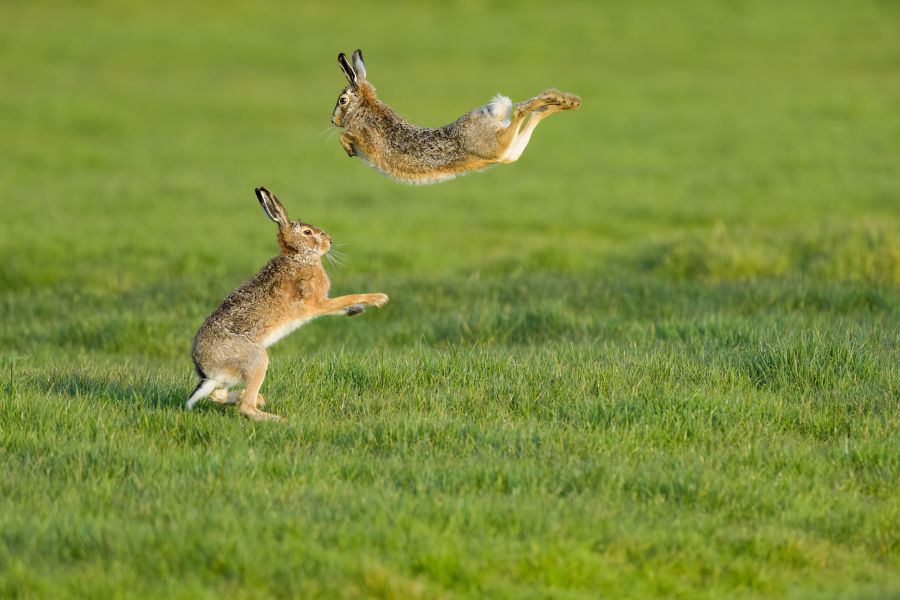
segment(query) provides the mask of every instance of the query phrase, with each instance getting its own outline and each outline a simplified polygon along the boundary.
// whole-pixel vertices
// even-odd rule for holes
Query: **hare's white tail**
[[[191,410],[198,401],[207,396],[219,385],[217,381],[210,379],[205,379],[200,382],[186,402],[184,407],[188,410]]]
[[[483,109],[489,114],[505,128],[510,125],[510,118],[513,106],[512,101],[507,97],[497,93]]]

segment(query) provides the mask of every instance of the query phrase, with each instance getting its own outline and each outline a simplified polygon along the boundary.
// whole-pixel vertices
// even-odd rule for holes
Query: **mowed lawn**
[[[355,3],[38,2],[5,1],[0,15],[0,598],[900,598],[900,6],[886,1]],[[335,294],[383,290],[392,302],[359,317],[315,321],[274,346],[263,392],[282,423],[255,424],[209,402],[188,413],[181,406],[194,385],[191,337],[220,300],[276,253],[275,232],[252,193],[261,184],[275,191],[292,214],[331,232],[350,260],[329,270]],[[335,54],[363,48],[370,79],[393,108],[417,123],[439,126],[501,92],[519,101],[552,86],[582,95],[583,107],[543,122],[521,161],[431,187],[402,187],[344,155],[328,119],[343,80]]]

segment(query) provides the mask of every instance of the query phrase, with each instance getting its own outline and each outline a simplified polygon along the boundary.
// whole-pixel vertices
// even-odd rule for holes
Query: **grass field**
[[[889,1],[481,3],[211,3],[48,2],[12,0],[0,7],[0,441],[0,598],[900,598],[900,6]],[[259,184],[274,190],[295,215],[327,229],[351,257],[343,268],[329,267],[335,294],[384,290],[393,300],[359,318],[318,320],[274,346],[263,392],[284,423],[255,424],[208,402],[189,414],[180,407],[195,383],[189,350],[193,333],[221,299],[275,253],[274,229],[252,195]],[[551,86],[582,95],[583,108],[545,121],[520,162],[431,187],[402,187],[345,156],[327,121],[343,80],[334,56],[360,46],[365,50],[369,77],[398,112],[423,125],[441,125],[500,91],[519,101]]]

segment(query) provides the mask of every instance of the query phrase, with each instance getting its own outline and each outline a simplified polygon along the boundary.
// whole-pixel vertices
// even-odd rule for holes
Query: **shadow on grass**
[[[150,378],[143,380],[118,379],[113,376],[97,376],[81,373],[53,373],[46,379],[32,381],[35,386],[49,393],[76,398],[92,398],[121,406],[140,405],[154,409],[181,409],[186,399],[192,390]]]

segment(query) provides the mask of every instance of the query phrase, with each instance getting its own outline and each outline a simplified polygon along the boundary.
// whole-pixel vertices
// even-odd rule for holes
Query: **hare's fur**
[[[201,381],[186,403],[188,410],[207,395],[214,401],[226,404],[240,404],[240,413],[250,419],[261,420],[278,418],[259,409],[266,403],[259,392],[268,366],[267,348],[297,328],[315,318],[326,315],[354,315],[364,311],[365,306],[383,306],[389,299],[384,293],[355,294],[333,298],[328,297],[330,282],[321,262],[321,256],[330,250],[331,238],[321,229],[305,223],[290,220],[280,202],[263,187],[256,191],[264,211],[279,226],[278,237],[281,254],[271,259],[255,277],[232,292],[205,321],[194,338],[192,356]],[[228,387],[242,383],[246,386],[242,390],[229,392]]]
[[[342,52],[338,58],[349,84],[339,95],[332,117],[332,123],[344,129],[340,136],[342,146],[349,156],[357,156],[379,171],[403,183],[426,184],[446,180],[470,171],[482,169],[493,164],[515,162],[523,153],[536,126],[548,116],[557,112],[579,108],[581,101],[577,96],[550,89],[531,99],[513,104],[509,98],[498,94],[487,104],[465,114],[452,123],[440,128],[425,128],[409,123],[377,98],[374,86],[366,79],[365,66],[359,49],[352,54],[352,66]]]

